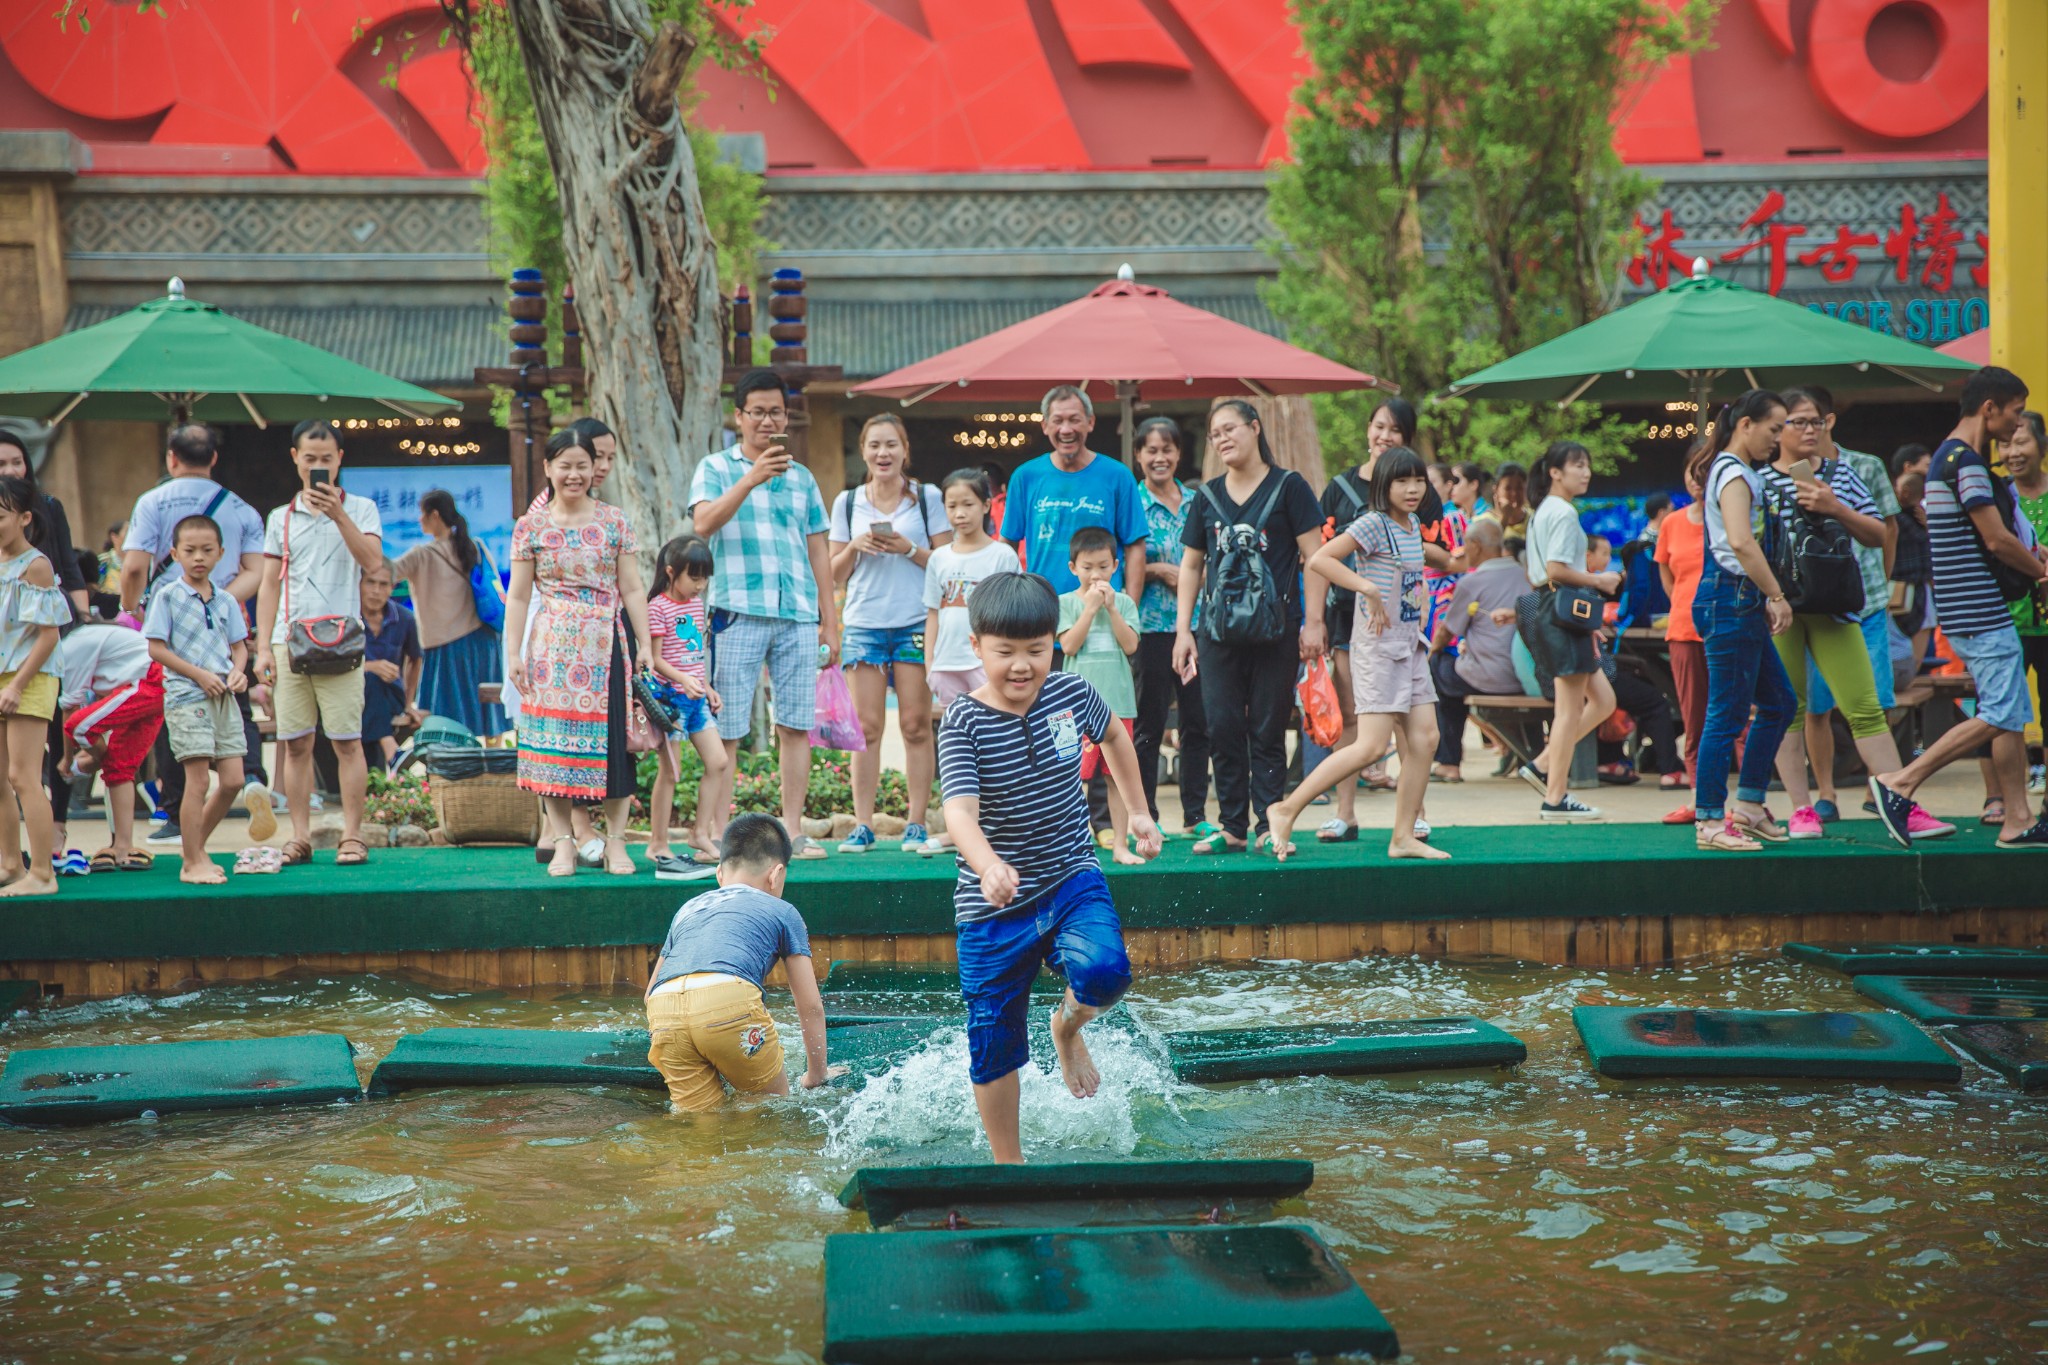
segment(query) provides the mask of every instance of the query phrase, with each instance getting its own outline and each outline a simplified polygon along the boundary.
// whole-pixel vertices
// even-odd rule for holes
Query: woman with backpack
[[[1792,840],[1823,838],[1825,821],[1812,799],[1804,722],[1815,673],[1833,702],[1819,710],[1840,709],[1868,773],[1891,773],[1903,767],[1879,689],[1862,620],[1869,613],[1883,629],[1883,616],[1867,611],[1866,582],[1853,546],[1882,547],[1886,529],[1868,487],[1827,438],[1828,414],[1813,393],[1794,388],[1783,393],[1789,415],[1776,446],[1776,462],[1758,467],[1766,499],[1784,531],[1785,566],[1793,569],[1787,591],[1810,585],[1811,598],[1795,602],[1791,626],[1773,638],[1796,701],[1795,717],[1777,752],[1777,769],[1793,809],[1786,832]],[[1955,826],[1937,820],[1915,803],[1908,815],[1908,830],[1915,838],[1954,834]],[[1817,774],[1824,795],[1833,796],[1832,772]]]
[[[503,600],[494,566],[487,562],[451,492],[435,488],[420,496],[419,525],[430,540],[404,553],[394,564],[395,577],[408,582],[425,661],[416,704],[429,713],[456,721],[480,736],[501,735],[510,728],[501,707],[481,703],[478,684],[502,681],[502,649],[499,632],[503,619]]]
[[[1222,831],[1194,843],[1197,855],[1246,849],[1254,810],[1262,843],[1267,833],[1266,809],[1284,795],[1285,741],[1297,671],[1304,664],[1323,667],[1325,583],[1305,565],[1321,544],[1322,515],[1313,492],[1301,475],[1276,467],[1256,409],[1243,399],[1220,402],[1210,413],[1209,444],[1226,471],[1202,486],[1184,520],[1173,667],[1185,682],[1200,675]],[[1199,642],[1192,626],[1198,599],[1202,618]]]
[[[924,821],[935,769],[931,694],[926,671],[925,566],[935,548],[951,543],[953,535],[939,488],[909,479],[908,429],[895,413],[880,413],[866,420],[857,445],[869,475],[859,487],[840,492],[831,510],[828,546],[834,581],[846,585],[841,656],[867,747],[851,756],[855,827],[838,850],[863,854],[877,843],[872,827],[880,775],[880,751],[889,688],[896,690],[908,788],[908,818],[901,845],[904,852],[921,852],[929,837]]]

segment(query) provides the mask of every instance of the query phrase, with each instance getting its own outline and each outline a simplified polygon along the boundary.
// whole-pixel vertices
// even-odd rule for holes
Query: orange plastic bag
[[[1302,733],[1311,741],[1325,748],[1333,747],[1341,736],[1343,720],[1336,691],[1328,667],[1319,661],[1302,667],[1297,684],[1297,698],[1302,717]]]

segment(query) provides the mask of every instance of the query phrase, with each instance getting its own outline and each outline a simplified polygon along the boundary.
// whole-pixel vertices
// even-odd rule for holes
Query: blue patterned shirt
[[[1140,482],[1140,501],[1148,529],[1145,543],[1146,563],[1180,563],[1182,558],[1182,533],[1190,501],[1198,494],[1193,486],[1181,483],[1182,499],[1178,509],[1170,509],[1154,495],[1147,484]],[[1173,633],[1177,626],[1177,591],[1147,576],[1139,602],[1141,633]],[[1199,622],[1199,606],[1191,626]]]
[[[176,657],[225,679],[233,667],[232,646],[248,638],[248,623],[239,602],[218,587],[212,588],[210,599],[202,600],[182,574],[163,583],[149,604],[142,631],[146,639],[162,641]],[[164,705],[168,709],[204,702],[207,696],[198,684],[166,667],[163,676]]]
[[[817,586],[808,556],[807,536],[826,533],[829,524],[819,488],[809,470],[794,462],[785,474],[751,491],[731,518],[709,538],[717,566],[706,596],[711,607],[769,619],[814,623],[820,619]],[[689,508],[722,497],[745,477],[752,464],[735,446],[703,458],[691,482]]]

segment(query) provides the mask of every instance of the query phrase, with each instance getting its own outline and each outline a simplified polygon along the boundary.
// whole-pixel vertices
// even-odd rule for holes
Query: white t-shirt
[[[148,641],[140,631],[110,624],[86,624],[74,629],[60,641],[55,659],[61,683],[60,706],[67,711],[141,680],[151,664]]]
[[[299,506],[298,496],[292,502],[273,510],[266,521],[263,552],[271,558],[286,558],[286,516],[290,516],[287,580],[282,586],[272,645],[286,642],[289,622],[327,616],[360,615],[360,567],[332,519]],[[344,512],[360,532],[382,542],[381,520],[376,504],[367,498],[344,492]]]
[[[968,602],[975,587],[993,574],[1021,572],[1021,565],[1015,548],[997,539],[980,550],[965,554],[949,544],[934,550],[925,567],[923,605],[938,612],[937,640],[926,640],[927,667],[934,670],[961,671],[980,666],[971,648]]]
[[[1739,478],[1748,485],[1751,498],[1751,530],[1760,544],[1763,539],[1763,482],[1758,473],[1730,452],[1721,452],[1710,467],[1704,496],[1706,537],[1709,551],[1722,570],[1747,579],[1747,572],[1730,549],[1721,506],[1721,495],[1732,479]]]
[[[1547,563],[1554,560],[1583,571],[1586,566],[1589,538],[1570,499],[1548,496],[1530,518],[1526,533],[1525,567],[1529,581],[1535,586],[1543,586],[1549,582]]]
[[[226,491],[210,477],[175,477],[142,493],[134,505],[122,550],[140,550],[151,556],[151,580],[172,552],[174,528],[184,517],[205,513],[214,497]],[[215,587],[225,589],[240,571],[242,555],[262,553],[265,529],[263,520],[245,500],[228,491],[210,515],[221,528],[224,554],[209,576]]]
[[[843,618],[845,627],[891,630],[923,623],[924,572],[909,555],[859,555],[848,582]],[[893,513],[883,514],[870,503],[865,485],[843,491],[834,501],[828,538],[834,545],[845,545],[878,523],[887,523],[918,548],[931,548],[930,532],[951,533],[938,488],[920,483],[900,497]]]

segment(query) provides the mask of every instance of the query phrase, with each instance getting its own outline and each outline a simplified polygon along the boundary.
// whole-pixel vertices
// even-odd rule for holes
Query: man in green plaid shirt
[[[707,600],[714,613],[713,686],[722,702],[716,724],[732,758],[750,731],[754,700],[764,667],[768,670],[785,821],[796,858],[825,858],[827,850],[802,834],[801,821],[809,779],[817,670],[837,663],[839,632],[826,541],[828,522],[821,494],[809,470],[794,461],[783,443],[788,423],[787,390],[773,370],[757,369],[742,377],[733,391],[739,444],[704,458],[694,475],[689,497],[694,529],[711,543],[716,567]]]

